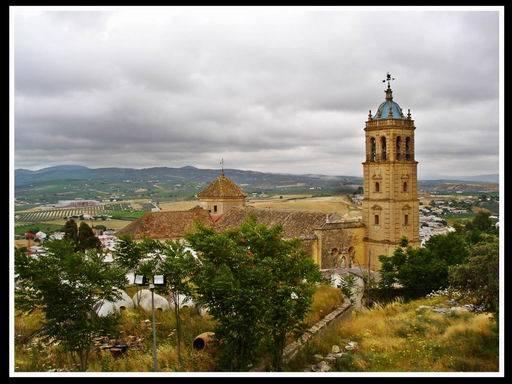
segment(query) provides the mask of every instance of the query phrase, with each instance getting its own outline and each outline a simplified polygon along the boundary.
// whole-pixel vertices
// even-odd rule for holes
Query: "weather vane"
[[[390,73],[388,72],[386,76],[386,79],[382,80],[382,82],[386,82],[387,80],[388,84],[388,88],[390,88],[390,81],[395,80],[395,78],[391,77]]]

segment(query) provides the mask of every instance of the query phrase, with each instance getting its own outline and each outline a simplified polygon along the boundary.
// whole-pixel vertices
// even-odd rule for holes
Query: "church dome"
[[[397,119],[404,119],[406,118],[403,113],[401,107],[397,103],[393,101],[392,92],[391,87],[390,89],[389,84],[387,90],[385,91],[386,95],[386,101],[385,101],[379,105],[377,112],[373,118],[374,119],[386,119],[390,118]]]
[[[381,103],[374,118],[375,119],[384,119],[388,118],[401,119],[405,119],[401,108],[396,102],[388,100],[382,103]],[[391,109],[391,115],[389,114]]]
[[[240,199],[245,198],[246,196],[240,187],[230,179],[222,174],[213,181],[203,190],[197,194],[198,198],[217,198]]]

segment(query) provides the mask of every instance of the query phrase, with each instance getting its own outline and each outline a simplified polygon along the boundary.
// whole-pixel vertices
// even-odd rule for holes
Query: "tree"
[[[95,235],[90,226],[86,222],[81,222],[79,228],[77,246],[77,250],[83,251],[87,249],[97,249],[97,250],[101,249],[101,243],[99,239]]]
[[[142,250],[136,243],[130,235],[124,235],[119,237],[114,253],[114,259],[117,264],[128,272],[130,271],[134,271],[143,257]]]
[[[165,286],[160,289],[170,296],[171,301],[174,305],[174,309],[176,321],[177,348],[178,358],[181,365],[181,344],[182,334],[180,312],[181,304],[180,297],[192,298],[193,294],[192,278],[198,270],[198,263],[190,251],[186,250],[184,245],[176,241],[166,241],[163,250],[163,260],[157,268],[157,272],[165,276]]]
[[[485,240],[475,245],[471,250],[470,256],[466,263],[454,266],[450,268],[449,275],[450,282],[452,286],[464,292],[467,297],[474,301],[475,305],[482,306],[487,311],[494,314],[495,319],[498,319],[499,305],[499,241],[497,236],[487,236]]]
[[[86,371],[93,338],[112,331],[117,321],[117,316],[98,317],[93,307],[99,300],[116,300],[119,294],[114,287],[122,288],[126,283],[123,271],[109,263],[105,263],[102,256],[95,251],[75,252],[75,245],[70,240],[53,240],[45,243],[46,253],[34,258],[21,251],[16,252],[15,257],[16,288],[15,295],[17,308],[28,311],[41,307],[45,313],[44,325],[41,330],[42,334],[59,341],[82,371]]]
[[[459,225],[455,227],[457,232],[465,236],[466,240],[469,244],[476,244],[481,241],[485,234],[497,235],[498,231],[493,222],[490,218],[490,213],[487,211],[479,211],[473,219],[472,221],[465,223],[465,225]]]
[[[465,261],[469,254],[467,245],[462,235],[453,232],[448,234],[432,236],[423,248],[413,248],[409,246],[407,241],[403,240],[391,256],[380,256],[381,266],[381,280],[379,284],[380,288],[388,291],[392,290],[398,285],[403,287],[406,294],[412,297],[422,296],[432,291],[448,286],[448,267]]]
[[[282,354],[287,333],[302,321],[311,303],[315,283],[320,280],[320,273],[317,266],[301,248],[298,240],[283,240],[282,235],[282,228],[278,226],[269,228],[256,222],[254,218],[250,218],[238,228],[219,233],[199,225],[198,230],[186,237],[192,248],[197,251],[201,266],[199,272],[194,277],[199,301],[208,307],[209,311],[218,322],[215,332],[218,339],[223,341],[220,346],[220,365],[230,371],[247,370],[261,355],[264,350],[271,351],[273,368],[277,370],[281,369]]]
[[[65,234],[63,239],[67,239],[69,240],[76,244],[78,241],[78,227],[76,223],[73,219],[69,219],[64,225],[63,229],[62,229]]]
[[[93,228],[97,230],[102,231],[102,232],[107,230],[107,227],[105,225],[97,224],[99,225],[94,225]]]

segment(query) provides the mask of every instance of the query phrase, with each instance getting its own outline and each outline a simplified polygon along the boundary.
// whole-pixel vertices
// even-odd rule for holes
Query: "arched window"
[[[396,160],[400,160],[401,158],[401,138],[399,135],[396,139]]]
[[[374,137],[373,137],[371,138],[370,139],[370,161],[375,161],[376,159],[376,141]]]
[[[404,182],[403,185],[403,192],[407,192],[408,190],[408,186],[407,182]]]
[[[381,183],[377,182],[375,184],[375,192],[380,192],[380,184]]]
[[[375,214],[377,215],[374,215],[374,223],[375,225],[379,225],[379,215]]]
[[[410,137],[406,137],[405,146],[405,158],[406,160],[410,160]]]
[[[386,137],[382,136],[381,139],[381,158],[382,160],[386,160],[386,150],[387,152],[386,143]]]
[[[405,214],[404,217],[404,225],[407,226],[408,224],[408,214]]]

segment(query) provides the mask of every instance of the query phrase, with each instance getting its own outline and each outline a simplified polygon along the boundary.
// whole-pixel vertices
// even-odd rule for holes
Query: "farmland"
[[[295,210],[318,211],[326,213],[336,212],[341,215],[347,214],[351,217],[357,217],[361,215],[360,209],[353,204],[346,195],[328,196],[317,197],[309,195],[298,195],[288,196],[285,195],[281,196],[277,196],[266,199],[261,199],[249,200],[248,205],[258,208],[264,208],[286,210]]]
[[[115,219],[128,220],[133,220],[141,216],[145,212],[141,210],[134,210],[131,204],[126,202],[120,203],[113,203],[102,205],[77,208],[43,209],[17,212],[15,217],[17,224],[26,223],[35,223],[51,221],[86,214],[93,216],[110,216]]]

